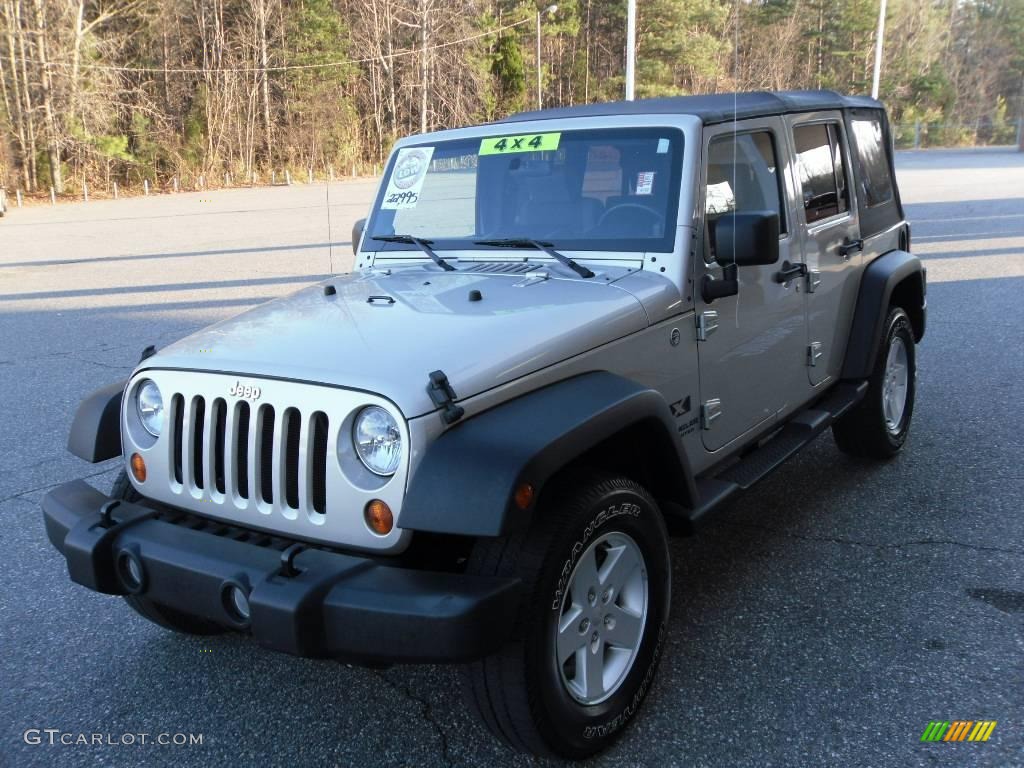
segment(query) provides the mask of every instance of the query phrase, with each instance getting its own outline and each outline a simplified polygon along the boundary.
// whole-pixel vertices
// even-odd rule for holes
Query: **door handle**
[[[852,253],[863,251],[864,243],[863,239],[848,239],[838,247],[839,254],[845,259],[849,258]]]
[[[801,263],[790,263],[788,260],[783,262],[782,269],[773,275],[773,280],[777,283],[786,283],[796,278],[807,274],[807,268],[805,264]]]

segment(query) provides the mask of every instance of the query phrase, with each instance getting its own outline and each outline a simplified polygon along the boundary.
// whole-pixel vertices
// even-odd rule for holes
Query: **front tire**
[[[502,539],[480,539],[473,549],[468,568],[472,573],[520,576],[525,589],[510,643],[497,654],[463,668],[463,695],[486,726],[499,738],[515,748],[538,755],[582,759],[606,748],[618,738],[642,704],[655,674],[667,625],[671,590],[671,573],[665,524],[655,501],[641,486],[625,478],[579,473],[561,479],[544,496],[536,513],[536,524],[527,533]]]
[[[891,308],[886,320],[883,337],[865,398],[852,410],[836,421],[832,428],[834,438],[840,450],[854,456],[876,459],[889,459],[902,449],[908,437],[916,393],[916,364],[914,335],[908,314],[899,306]]]
[[[211,621],[186,614],[138,595],[124,595],[125,602],[137,613],[149,621],[165,629],[189,635],[206,636],[222,634],[226,632],[225,628]],[[128,479],[126,473],[123,469],[113,483],[110,496],[114,499],[132,502],[138,501],[142,498]]]

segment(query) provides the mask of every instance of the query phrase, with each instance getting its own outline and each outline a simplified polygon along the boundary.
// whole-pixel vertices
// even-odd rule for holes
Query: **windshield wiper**
[[[411,244],[415,245],[440,267],[446,271],[455,271],[455,268],[442,258],[435,253],[430,247],[433,241],[405,234],[397,234],[388,236],[375,236],[370,239],[378,241]]]
[[[542,242],[528,238],[507,238],[503,239],[490,239],[474,241],[474,244],[501,247],[507,247],[524,248],[531,247],[542,251],[584,278],[591,278],[595,276],[594,272],[570,258],[554,250],[551,243]]]

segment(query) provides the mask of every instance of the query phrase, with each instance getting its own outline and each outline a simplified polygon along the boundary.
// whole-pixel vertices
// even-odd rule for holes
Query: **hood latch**
[[[434,405],[442,409],[441,414],[442,421],[447,425],[451,425],[461,419],[464,414],[464,408],[455,404],[456,396],[445,373],[440,369],[429,374],[430,383],[427,388],[428,393]]]

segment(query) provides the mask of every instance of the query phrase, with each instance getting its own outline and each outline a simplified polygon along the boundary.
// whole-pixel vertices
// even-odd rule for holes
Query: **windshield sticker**
[[[668,138],[659,138],[656,152],[659,154],[665,154],[668,152],[670,143]]]
[[[645,172],[638,172],[635,195],[651,195],[653,192],[653,183],[654,185],[655,172],[651,171]]]
[[[394,210],[416,207],[431,158],[435,147],[401,148],[396,158],[393,170],[380,208]]]
[[[510,153],[555,150],[558,148],[560,140],[560,132],[539,134],[488,138],[482,139],[478,154],[482,155],[508,154]]]

